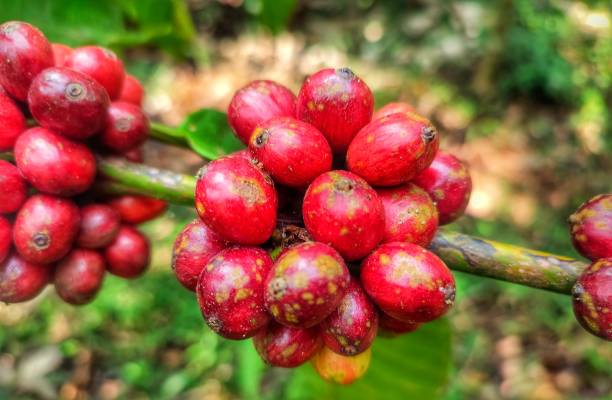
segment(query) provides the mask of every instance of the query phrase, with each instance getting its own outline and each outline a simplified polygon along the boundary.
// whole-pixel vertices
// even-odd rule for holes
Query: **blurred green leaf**
[[[179,128],[187,139],[192,149],[202,156],[212,160],[245,147],[233,133],[228,123],[226,114],[217,110],[211,109],[201,109],[189,115],[182,123]]]

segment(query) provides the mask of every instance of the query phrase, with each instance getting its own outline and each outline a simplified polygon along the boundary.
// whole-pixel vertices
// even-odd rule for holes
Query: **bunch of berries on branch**
[[[90,302],[100,290],[106,272],[129,279],[140,276],[149,265],[150,249],[148,238],[133,226],[155,217],[165,210],[167,204],[158,200],[140,196],[101,197],[92,190],[97,171],[95,153],[114,154],[137,162],[142,156],[141,146],[149,135],[149,122],[141,108],[143,89],[136,79],[125,73],[123,62],[111,51],[103,47],[89,46],[72,49],[62,44],[51,44],[38,28],[23,22],[11,21],[0,25],[0,152],[13,152],[14,162],[0,161],[0,301],[11,303],[27,301],[38,295],[47,284],[52,283],[60,297],[68,303],[78,305]]]
[[[236,92],[229,107],[228,120],[236,135],[248,148],[206,164],[198,174],[195,205],[200,218],[187,225],[176,240],[172,265],[179,282],[189,290],[195,291],[204,320],[217,334],[230,339],[252,339],[261,358],[270,365],[291,368],[310,360],[323,378],[347,384],[362,376],[369,364],[372,344],[378,334],[389,336],[409,333],[447,313],[455,299],[455,282],[451,272],[437,256],[426,250],[440,224],[450,223],[463,214],[471,193],[471,180],[466,166],[453,155],[439,151],[439,133],[431,122],[405,103],[390,103],[375,112],[371,89],[348,68],[320,70],[307,78],[297,95],[274,81],[255,81]]]

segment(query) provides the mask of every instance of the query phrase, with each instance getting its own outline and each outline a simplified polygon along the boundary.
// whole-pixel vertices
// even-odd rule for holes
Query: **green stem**
[[[180,147],[189,148],[189,144],[187,140],[183,134],[177,129],[160,123],[154,122],[150,122],[150,137],[161,142],[173,145]]]

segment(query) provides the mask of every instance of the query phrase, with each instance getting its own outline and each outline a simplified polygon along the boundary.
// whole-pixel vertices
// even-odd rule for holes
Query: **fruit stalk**
[[[177,129],[160,123],[151,121],[150,124],[150,137],[158,141],[180,147],[189,148],[188,142],[184,135]]]

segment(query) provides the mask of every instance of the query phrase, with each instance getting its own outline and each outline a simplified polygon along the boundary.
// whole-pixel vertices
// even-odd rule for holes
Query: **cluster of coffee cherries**
[[[579,322],[587,331],[608,341],[612,341],[612,194],[602,194],[592,198],[585,203],[573,214],[569,218],[571,236],[575,248],[584,256],[593,262],[580,275],[572,290],[574,314]]]
[[[14,163],[0,160],[0,302],[12,303],[27,301],[37,296],[47,284],[52,283],[60,297],[67,302],[75,305],[89,303],[100,289],[106,271],[124,278],[138,277],[148,266],[150,255],[149,240],[133,226],[154,217],[165,210],[166,204],[158,200],[139,196],[99,197],[91,189],[96,177],[97,167],[93,150],[119,155],[135,162],[141,161],[141,146],[148,136],[149,123],[141,108],[143,88],[135,78],[125,73],[122,61],[110,50],[93,46],[72,49],[62,44],[51,44],[37,28],[27,23],[12,21],[0,25],[0,152],[12,152]]]
[[[235,93],[228,110],[228,120],[238,138],[249,147],[206,164],[198,173],[195,207],[200,218],[188,224],[176,239],[172,266],[178,279],[186,288],[195,291],[203,317],[212,330],[227,339],[252,339],[261,358],[270,365],[291,368],[311,360],[318,373],[326,379],[346,385],[364,374],[371,357],[370,348],[377,334],[394,335],[404,334],[444,315],[455,302],[455,282],[450,270],[436,255],[426,250],[439,225],[453,221],[464,212],[471,192],[471,180],[466,166],[452,155],[438,151],[439,137],[435,127],[406,103],[390,103],[374,113],[373,94],[367,85],[348,68],[320,70],[307,78],[297,97],[289,89],[270,80],[254,81]]]

